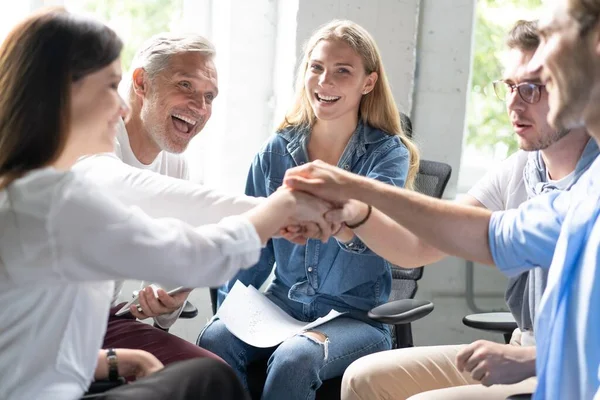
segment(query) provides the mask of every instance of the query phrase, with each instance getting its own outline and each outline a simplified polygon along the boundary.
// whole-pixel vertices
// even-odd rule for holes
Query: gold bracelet
[[[355,229],[359,227],[365,223],[369,218],[371,214],[372,210],[372,207],[369,203],[368,206],[368,210],[366,215],[362,220],[355,224],[351,225],[345,223],[346,226],[351,229]]]

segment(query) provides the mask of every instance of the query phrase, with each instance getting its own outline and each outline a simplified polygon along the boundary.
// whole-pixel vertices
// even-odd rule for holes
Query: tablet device
[[[116,312],[114,316],[121,316],[128,313],[131,305],[139,305],[139,296],[138,291],[136,291],[132,300],[127,303]],[[180,286],[173,289],[167,291],[167,295],[168,294],[172,296],[182,292],[191,290],[192,289]],[[156,297],[157,295],[157,291],[160,287],[154,284],[149,285],[153,290]]]

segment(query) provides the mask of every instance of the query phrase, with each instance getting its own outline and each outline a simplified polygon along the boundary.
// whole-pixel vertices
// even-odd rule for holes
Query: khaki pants
[[[374,354],[361,358],[349,366],[344,375],[342,386],[342,400],[404,400],[409,398],[413,400],[463,400],[468,399],[505,400],[508,395],[531,392],[535,390],[536,378],[528,379],[520,383],[511,385],[496,385],[485,387],[472,379],[469,374],[459,372],[455,365],[456,354],[465,346],[452,344],[451,346],[435,346],[398,349]]]

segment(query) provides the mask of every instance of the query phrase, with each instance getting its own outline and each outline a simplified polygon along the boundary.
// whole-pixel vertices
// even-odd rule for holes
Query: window
[[[16,7],[6,10],[4,6],[0,14],[3,30],[8,31],[14,23],[36,8],[51,5],[61,5],[74,12],[91,14],[111,26],[126,43],[122,54],[123,70],[127,72],[135,52],[142,42],[154,34],[167,31],[194,32],[203,35],[213,42],[217,50],[216,64],[219,77],[219,95],[214,104],[212,117],[202,132],[191,143],[186,153],[190,164],[192,180],[204,182],[212,187],[238,192],[243,191],[248,170],[253,157],[273,130],[291,100],[296,53],[296,16],[299,0],[274,1],[270,0],[249,1],[245,0],[27,0],[14,3]]]
[[[531,20],[538,18],[538,11],[541,6],[541,0],[478,0],[477,4],[474,37],[473,61],[471,71],[471,87],[467,110],[467,128],[465,144],[463,148],[461,171],[458,192],[465,192],[491,167],[503,160],[519,148],[510,124],[504,103],[495,97],[491,82],[502,77],[502,60],[505,49],[505,37],[512,26],[518,19]]]

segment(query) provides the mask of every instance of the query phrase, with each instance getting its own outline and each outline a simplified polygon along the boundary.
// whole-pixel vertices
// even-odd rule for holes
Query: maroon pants
[[[104,339],[103,348],[123,348],[144,350],[151,353],[156,357],[165,365],[180,361],[196,358],[211,358],[224,362],[220,357],[204,349],[181,338],[147,324],[138,321],[135,317],[128,313],[122,316],[115,316],[114,313],[122,307],[125,303],[123,303],[111,309],[108,321],[107,330]]]

